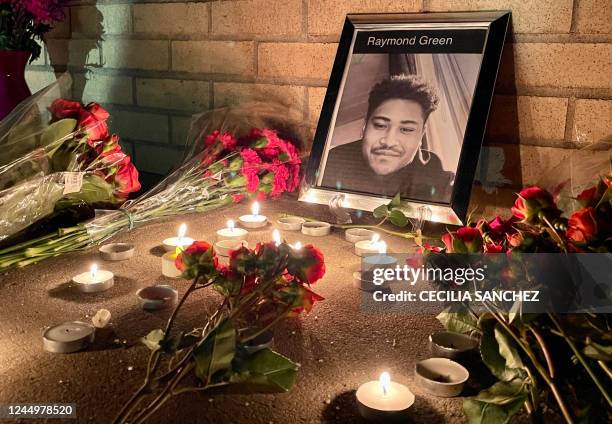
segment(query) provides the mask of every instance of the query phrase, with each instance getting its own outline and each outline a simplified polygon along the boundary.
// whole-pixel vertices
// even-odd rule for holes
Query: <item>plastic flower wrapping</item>
[[[59,88],[57,83],[29,99],[0,123],[0,237],[0,246],[10,245],[29,239],[63,223],[73,224],[85,218],[92,217],[94,208],[118,208],[130,194],[139,190],[138,173],[129,156],[122,151],[117,134],[110,134],[107,124],[109,113],[96,103],[86,105],[58,98]]]
[[[12,244],[0,246],[0,270],[24,266],[51,257],[100,244],[122,231],[126,231],[149,221],[189,213],[204,212],[250,198],[275,198],[286,192],[292,192],[299,187],[301,161],[298,148],[301,144],[296,124],[286,118],[285,110],[281,105],[255,103],[233,108],[216,109],[195,117],[186,146],[184,159],[181,165],[151,190],[137,198],[124,203],[116,210],[102,209],[96,210],[93,219],[79,224],[65,227]],[[107,193],[109,203],[121,199],[126,190],[132,191],[136,186],[133,176],[112,159],[114,154],[121,155],[110,142],[92,146],[85,141],[79,145],[87,151],[70,156],[72,161],[88,164],[85,168],[75,165],[71,168],[92,176],[97,183],[108,182],[98,174],[101,169],[112,169],[105,174],[114,180]],[[61,183],[63,176],[55,175],[37,164],[36,157],[54,152],[52,148],[47,147],[31,156],[19,156],[19,161],[25,160],[26,165],[13,168],[41,180],[50,179],[58,186],[49,185],[49,189],[40,191],[40,184],[31,184],[31,193],[24,192],[20,195],[31,206],[23,207],[21,212],[10,212],[3,204],[0,208],[5,215],[5,226],[16,221],[30,207],[46,208],[50,203],[48,199],[60,198],[66,184]],[[65,120],[74,115],[68,103],[56,104]],[[92,162],[84,160],[91,148],[100,150],[99,157]],[[76,131],[85,134],[97,133],[100,128],[96,125]],[[101,119],[94,114],[98,111],[92,104],[94,112],[88,111],[87,118],[98,123]],[[103,167],[109,161],[113,167]],[[66,137],[52,137],[62,140]]]

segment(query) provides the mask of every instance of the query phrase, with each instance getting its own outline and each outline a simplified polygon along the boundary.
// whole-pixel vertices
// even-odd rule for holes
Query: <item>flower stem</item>
[[[609,394],[603,386],[586,361],[574,343],[568,335],[567,335],[557,319],[552,313],[548,313],[548,315],[559,331],[579,361],[585,369],[588,374],[604,397],[608,403],[609,407],[612,407],[612,399]]]

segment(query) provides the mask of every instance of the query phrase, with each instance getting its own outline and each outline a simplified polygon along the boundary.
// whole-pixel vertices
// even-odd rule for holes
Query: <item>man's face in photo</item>
[[[412,162],[420,145],[424,132],[425,119],[422,106],[417,101],[401,99],[389,99],[380,104],[371,114],[365,128],[363,138],[363,154],[373,171],[379,175],[387,175],[395,172]]]

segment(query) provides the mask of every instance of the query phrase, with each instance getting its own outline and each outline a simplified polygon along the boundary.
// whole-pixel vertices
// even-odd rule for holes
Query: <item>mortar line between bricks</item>
[[[578,14],[580,4],[580,0],[573,0],[572,7],[572,12],[570,28],[570,33],[575,33],[577,28],[578,22],[578,18],[579,12]]]
[[[564,136],[566,142],[574,142],[573,137],[573,132],[572,130],[574,126],[575,115],[576,109],[576,98],[572,96],[568,100],[568,105],[567,109]]]

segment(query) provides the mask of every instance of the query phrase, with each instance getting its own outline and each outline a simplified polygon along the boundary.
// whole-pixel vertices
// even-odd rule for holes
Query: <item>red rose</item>
[[[287,267],[288,272],[302,281],[309,284],[313,284],[324,276],[325,272],[325,266],[323,253],[317,248],[311,244],[307,244],[297,251],[292,251],[289,260]]]
[[[175,260],[175,265],[177,269],[183,272],[183,276],[187,278],[193,278],[197,275],[206,275],[212,273],[217,273],[218,259],[212,247],[209,243],[202,241],[195,241],[178,255]]]
[[[560,216],[562,212],[557,209],[552,196],[548,191],[535,186],[523,189],[519,194],[517,200],[512,208],[513,216],[520,221],[533,224],[538,223],[543,216],[550,220]]]
[[[437,246],[433,246],[427,243],[423,243],[423,249],[433,253],[442,253],[443,251],[443,249],[442,248]]]
[[[119,168],[114,178],[116,189],[116,193],[120,197],[127,197],[131,193],[136,192],[141,189],[141,184],[139,182],[139,175],[135,166],[129,161],[129,157],[126,156],[127,161],[124,162]]]
[[[577,243],[586,243],[595,239],[598,231],[597,227],[597,223],[595,219],[594,209],[592,207],[588,207],[575,212],[571,216],[568,221],[568,227],[566,234],[569,239]]]
[[[50,113],[52,114],[53,120],[58,120],[67,118],[78,119],[80,114],[83,109],[82,103],[67,100],[63,99],[58,99],[53,102],[49,108]]]
[[[87,135],[87,142],[90,146],[94,147],[102,140],[107,138],[109,134],[108,131],[108,127],[105,120],[101,120],[97,119],[95,115],[89,112],[85,112],[81,114],[79,122],[79,127],[80,131]]]
[[[441,236],[441,239],[444,244],[446,248],[446,252],[449,253],[454,253],[453,246],[453,237],[452,233],[448,232]]]
[[[445,244],[447,253],[478,253],[482,252],[483,241],[481,233],[477,228],[469,227],[463,227],[454,232],[448,232],[442,236],[442,240]]]

